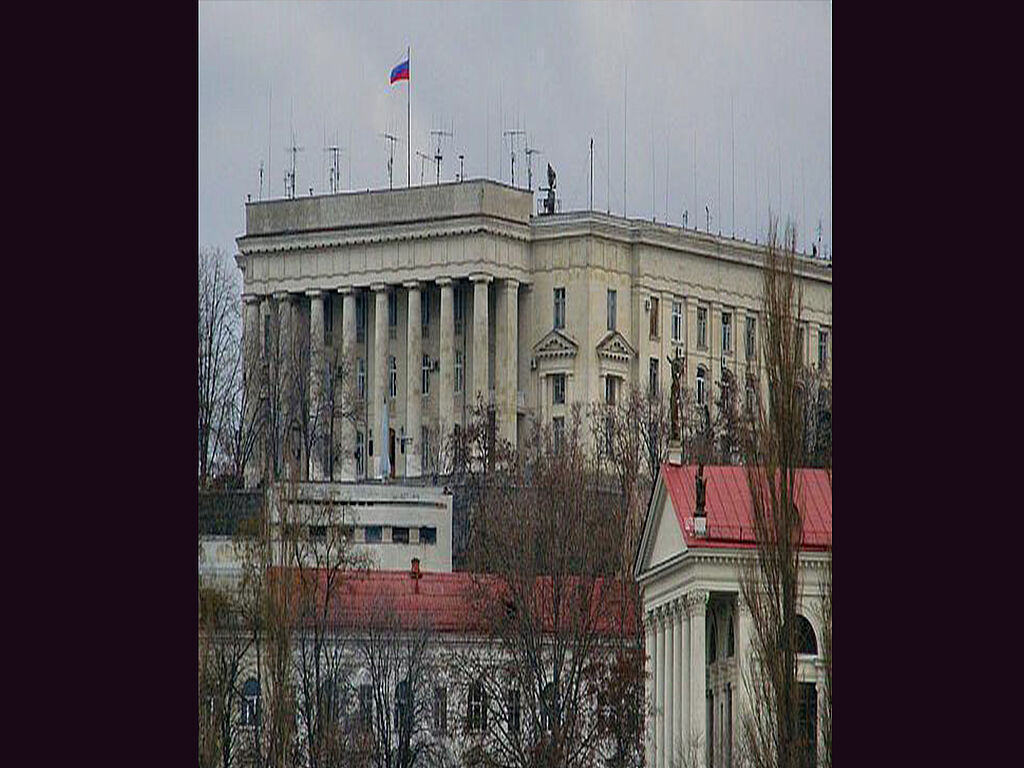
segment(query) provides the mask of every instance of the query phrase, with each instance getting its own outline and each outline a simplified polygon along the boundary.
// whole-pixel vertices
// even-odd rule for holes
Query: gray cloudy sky
[[[380,134],[386,130],[402,138],[395,150],[394,185],[406,185],[406,84],[388,85],[389,72],[412,47],[412,180],[418,185],[422,166],[416,151],[432,154],[430,129],[455,129],[443,148],[442,180],[453,180],[463,153],[466,176],[510,180],[509,144],[502,130],[525,127],[530,144],[543,152],[533,160],[535,189],[548,161],[556,170],[563,211],[588,207],[589,139],[594,138],[594,208],[623,213],[624,82],[626,215],[680,223],[686,209],[690,226],[705,227],[705,204],[711,208],[711,230],[763,241],[768,209],[796,218],[807,251],[821,219],[824,243],[831,253],[831,3],[822,2],[754,3],[470,2],[199,3],[199,242],[235,253],[234,238],[243,233],[245,195],[259,196],[259,166],[265,165],[263,196],[283,197],[291,128],[298,144],[297,187],[299,194],[329,192],[327,143],[342,145],[342,189],[387,187],[387,144]],[[525,186],[526,170],[521,141],[516,162],[516,185]],[[436,177],[432,163],[422,169],[425,183]]]

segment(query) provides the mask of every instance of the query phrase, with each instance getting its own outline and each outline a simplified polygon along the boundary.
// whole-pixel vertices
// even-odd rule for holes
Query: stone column
[[[656,754],[656,765],[660,768],[668,768],[665,758],[664,740],[665,664],[665,620],[660,608],[656,614],[657,627],[656,646],[657,661],[655,669],[656,673],[656,685],[654,717],[655,722]]]
[[[274,294],[278,313],[277,375],[278,419],[279,432],[277,439],[279,461],[278,468],[287,477],[291,476],[290,469],[298,470],[295,465],[293,439],[291,428],[294,399],[292,363],[293,337],[292,308],[290,294],[282,291]],[[296,470],[295,477],[300,477]]]
[[[357,374],[356,349],[356,300],[354,291],[350,286],[337,289],[342,296],[342,337],[341,352],[344,370],[351,381],[341,382],[341,391],[337,394],[341,399],[341,412],[350,413],[353,405],[345,400],[346,395],[354,396],[356,392],[354,380]],[[341,467],[340,480],[345,481],[354,481],[356,477],[355,442],[355,429],[351,419],[342,417],[340,424],[340,461]]]
[[[407,291],[408,300],[407,313],[407,361],[406,414],[405,435],[407,439],[405,449],[405,476],[410,478],[421,477],[421,457],[422,361],[422,349],[421,338],[422,328],[421,305],[421,293],[418,281],[411,281],[403,284]]]
[[[261,369],[259,363],[261,346],[260,303],[262,297],[252,294],[243,294],[244,305],[243,348],[243,370],[245,375],[246,399],[246,411],[244,415],[244,426],[246,430],[252,429],[257,422],[257,409],[259,405],[259,383],[257,379]],[[253,488],[258,484],[260,473],[260,461],[257,448],[246,463],[243,480],[245,488]]]
[[[325,373],[324,340],[324,296],[321,290],[310,290],[305,293],[310,299],[310,362],[308,374],[309,378],[310,409],[309,414],[310,426],[316,429],[312,445],[312,455],[310,459],[310,479],[316,481],[325,479],[324,447],[325,443],[324,436],[330,433],[330,425],[326,422],[331,417],[324,405],[323,398]]]
[[[683,701],[687,692],[683,688],[683,670],[686,666],[687,658],[683,652],[684,614],[683,605],[678,601],[673,612],[674,636],[673,652],[675,661],[673,684],[673,728],[672,755],[678,754],[682,746],[683,736],[685,732],[685,720],[683,714]]]
[[[437,281],[440,286],[439,379],[438,395],[439,445],[444,446],[452,431],[454,422],[454,345],[453,286],[451,278],[442,278]],[[449,468],[448,459],[444,459],[447,466],[441,467],[443,472]]]
[[[681,683],[680,689],[681,699],[681,704],[679,713],[681,740],[684,750],[690,737],[691,723],[690,667],[689,663],[691,648],[690,642],[691,638],[688,602],[685,598],[680,601],[680,616],[682,635],[680,647],[681,653],[680,659]]]
[[[501,425],[501,435],[514,449],[517,444],[518,345],[518,298],[519,280],[507,279],[502,282],[501,300],[496,326],[495,387],[497,391],[499,421]]]
[[[656,649],[656,620],[653,612],[648,612],[645,618],[645,639],[647,658],[647,662],[645,666],[645,707],[647,714],[645,721],[645,744],[646,766],[650,768],[656,768],[656,745],[654,724],[655,680],[655,671],[657,662]]]
[[[671,765],[671,761],[674,755],[672,746],[674,741],[674,712],[675,692],[674,685],[676,665],[679,661],[675,655],[675,608],[673,604],[666,608],[665,619],[666,626],[665,631],[665,673],[664,682],[665,686],[663,723],[664,733],[663,739],[666,765]]]
[[[474,284],[473,323],[473,358],[472,397],[471,401],[474,405],[478,395],[482,397],[486,405],[489,401],[489,384],[488,380],[489,364],[489,346],[488,342],[489,324],[488,283],[493,279],[487,275],[474,275],[470,277]]]
[[[743,599],[742,594],[738,594],[736,600],[737,614],[735,618],[735,643],[737,678],[734,688],[733,705],[733,743],[737,743],[737,734],[741,734],[742,717],[747,707],[747,693],[744,681],[749,665],[750,611]]]
[[[696,590],[690,593],[689,600],[691,645],[690,662],[690,704],[691,726],[693,736],[705,740],[712,735],[705,733],[706,725],[705,699],[706,685],[706,611],[709,594],[705,591]],[[700,764],[704,763],[705,751],[701,750]]]
[[[374,284],[371,288],[375,295],[375,322],[373,380],[371,389],[373,400],[368,427],[375,434],[372,477],[381,478],[383,469],[383,457],[388,450],[388,433],[381,434],[382,422],[382,412],[387,394],[388,328],[388,297],[386,284]]]

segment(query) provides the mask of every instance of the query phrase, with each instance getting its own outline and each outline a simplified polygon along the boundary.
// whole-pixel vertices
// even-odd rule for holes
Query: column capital
[[[750,609],[741,595],[738,595],[736,602],[736,613],[741,617],[745,617],[749,618],[751,614]]]
[[[354,292],[353,286],[341,286],[336,289],[336,292],[342,295],[348,295]]]
[[[520,282],[517,278],[505,278],[501,281],[506,288],[513,288],[518,289]]]
[[[305,296],[312,298],[322,298],[324,295],[324,291],[320,289],[312,289],[305,291]]]
[[[274,291],[273,296],[274,300],[280,302],[285,301],[289,301],[291,297],[290,293],[286,291]]]
[[[706,612],[709,598],[709,592],[705,590],[693,590],[687,594],[686,598],[687,608],[689,615],[701,614]]]
[[[415,290],[420,289],[421,285],[420,281],[416,280],[411,280],[405,281],[402,284],[403,287],[409,290]]]
[[[258,305],[265,297],[259,294],[249,293],[243,293],[242,298],[243,302],[248,305]]]
[[[448,277],[435,278],[434,282],[440,286],[450,286],[453,282],[452,278]]]
[[[388,285],[384,283],[375,283],[370,285],[370,290],[376,293],[384,292],[388,289]]]
[[[493,281],[493,276],[488,274],[480,273],[476,273],[469,276],[470,281],[477,283],[483,282],[484,283],[489,283]]]

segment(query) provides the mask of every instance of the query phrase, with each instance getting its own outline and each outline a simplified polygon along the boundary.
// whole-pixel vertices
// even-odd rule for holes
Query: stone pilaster
[[[665,644],[665,623],[663,612],[658,608],[657,619],[656,651],[657,655],[655,709],[653,713],[655,722],[656,752],[656,765],[660,768],[669,768],[665,759],[664,717],[665,709],[665,661],[666,657]]]
[[[518,345],[518,297],[519,281],[514,279],[502,280],[499,308],[499,315],[496,321],[495,385],[498,404],[498,413],[501,426],[501,436],[515,449],[517,444]]]
[[[355,380],[356,372],[356,293],[349,287],[337,289],[341,296],[341,351],[342,369],[348,377],[348,381],[339,382],[340,390],[337,394],[341,407],[341,444],[339,448],[341,463],[341,480],[346,481],[356,480],[356,429],[348,415],[352,413],[355,405],[348,400],[356,395]]]
[[[687,662],[687,658],[684,654],[684,645],[683,641],[685,612],[682,605],[678,602],[673,606],[672,619],[674,627],[673,638],[673,652],[675,661],[673,679],[673,738],[671,746],[671,755],[678,755],[682,745],[682,740],[685,732],[683,712],[684,697],[688,692],[683,689],[683,670]]]
[[[655,680],[657,660],[656,640],[657,624],[653,611],[646,614],[645,629],[645,641],[647,657],[645,680],[645,746],[646,764],[647,768],[656,768],[656,744],[654,724],[655,700]]]
[[[411,281],[403,284],[407,291],[408,302],[407,311],[406,401],[405,448],[405,476],[410,478],[421,477],[422,457],[421,435],[422,385],[422,343],[421,290],[418,282]]]
[[[369,410],[370,420],[368,427],[374,434],[373,476],[377,478],[383,477],[383,458],[388,450],[388,434],[386,429],[382,432],[383,409],[387,395],[387,364],[389,352],[388,341],[388,301],[387,286],[383,284],[376,284],[371,287],[375,297],[373,381],[370,390],[372,394],[372,406]]]
[[[664,615],[665,627],[665,644],[664,705],[663,724],[664,734],[663,738],[666,766],[670,766],[674,754],[673,750],[675,714],[675,699],[676,693],[674,685],[675,681],[676,665],[679,661],[675,655],[675,608],[671,606],[666,606]]]
[[[488,342],[489,324],[488,284],[493,279],[488,275],[472,275],[471,279],[474,285],[473,320],[473,352],[472,401],[475,406],[476,397],[481,397],[486,405],[489,400],[489,346]]]
[[[331,417],[324,402],[325,366],[324,343],[324,293],[319,290],[312,290],[305,292],[310,300],[310,350],[308,375],[309,379],[309,414],[310,426],[315,432],[312,444],[312,455],[310,459],[310,479],[316,481],[325,479],[325,463],[324,459],[326,443],[325,436],[331,433],[327,421]]]
[[[439,382],[437,399],[438,403],[439,431],[439,445],[445,447],[453,430],[454,418],[454,321],[453,306],[454,294],[452,280],[448,278],[442,278],[437,281],[440,287]],[[445,466],[438,468],[443,472],[450,468],[449,459],[444,457]]]
[[[279,470],[284,472],[284,477],[301,478],[298,461],[301,457],[301,449],[296,451],[297,437],[291,428],[296,404],[295,372],[293,371],[294,323],[291,295],[282,291],[274,294],[278,315],[277,375],[278,421]]]
[[[690,617],[690,700],[691,732],[693,737],[704,739],[709,738],[711,734],[705,734],[706,724],[705,699],[706,685],[706,614],[709,592],[695,589],[688,596],[688,610]],[[702,751],[701,765],[704,760]]]
[[[246,397],[245,401],[244,426],[245,430],[252,430],[258,422],[259,395],[261,384],[262,368],[260,362],[262,337],[261,316],[261,301],[263,297],[252,294],[243,294],[244,310],[243,343],[243,361],[245,376]],[[254,488],[258,484],[261,472],[261,462],[257,443],[245,466],[243,482],[246,488]]]

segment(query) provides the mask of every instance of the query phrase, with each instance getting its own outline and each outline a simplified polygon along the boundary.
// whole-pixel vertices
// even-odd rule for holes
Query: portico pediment
[[[571,358],[577,354],[578,345],[576,341],[559,329],[553,329],[534,345],[533,354],[538,360],[548,359]]]
[[[636,353],[627,340],[618,331],[611,331],[596,345],[596,350],[599,357],[604,360],[625,363],[629,363],[635,357]]]
[[[687,546],[672,501],[659,472],[659,476],[642,532],[640,546],[634,572],[637,579],[658,565],[686,552]]]

